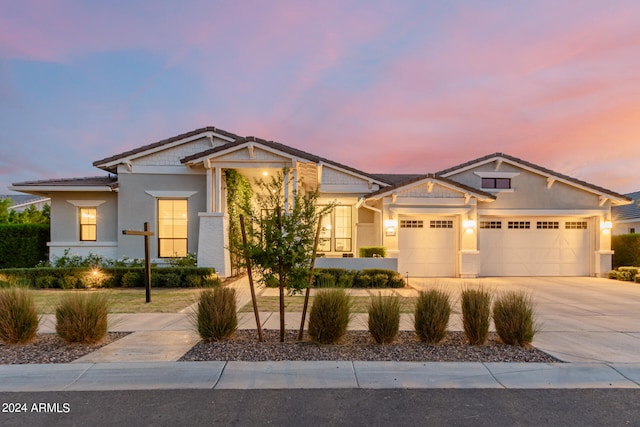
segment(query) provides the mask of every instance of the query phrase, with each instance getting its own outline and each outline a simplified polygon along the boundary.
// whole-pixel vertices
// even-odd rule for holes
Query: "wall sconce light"
[[[602,221],[600,225],[601,225],[601,229],[604,233],[609,234],[613,226],[612,225],[612,221],[608,220],[604,220],[606,221]]]
[[[471,219],[465,219],[467,220],[463,220],[463,229],[464,227],[466,233],[472,233],[476,227],[477,224],[475,220]]]
[[[397,220],[393,220],[389,219],[391,220],[384,220],[384,225],[386,236],[394,236],[396,235],[396,231],[397,225],[398,225]]]

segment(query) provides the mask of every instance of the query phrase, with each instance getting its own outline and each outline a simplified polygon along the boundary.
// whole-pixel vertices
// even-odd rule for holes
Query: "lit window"
[[[482,177],[482,189],[511,189],[511,178],[486,178]]]
[[[181,199],[176,200],[166,199],[158,200],[158,231],[159,253],[159,258],[166,258],[183,257],[187,256],[188,217],[187,200]]]
[[[80,220],[80,241],[97,241],[97,208],[79,208]]]
[[[323,216],[321,220],[321,232],[318,247],[318,251],[329,252],[352,252],[352,206],[336,206],[331,212]]]

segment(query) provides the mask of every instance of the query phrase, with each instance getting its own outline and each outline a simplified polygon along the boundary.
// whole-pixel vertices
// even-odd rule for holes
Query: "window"
[[[333,210],[322,218],[321,223],[321,229],[320,240],[318,246],[318,251],[333,252],[352,252],[352,206],[336,206]]]
[[[635,227],[631,227],[633,228],[629,228],[629,234],[635,234],[636,230],[635,231]]]
[[[90,208],[84,207],[79,209],[80,219],[80,241],[97,241],[97,208],[93,207]]]
[[[483,229],[501,229],[501,221],[480,221],[480,228]]]
[[[422,220],[401,220],[400,223],[400,228],[423,228],[424,225]]]
[[[158,202],[158,231],[159,253],[159,258],[166,258],[183,257],[187,256],[188,215],[187,204],[187,199],[178,199],[174,200],[168,199],[160,199]]]
[[[511,178],[500,178],[482,177],[482,189],[511,189]]]
[[[430,228],[453,228],[453,221],[451,220],[434,220],[430,221]]]
[[[537,224],[536,228],[539,229],[559,229],[559,222],[555,221],[538,221]]]
[[[565,229],[587,229],[587,222],[585,221],[567,221],[565,224]]]
[[[530,229],[530,222],[528,221],[508,221],[508,229]]]

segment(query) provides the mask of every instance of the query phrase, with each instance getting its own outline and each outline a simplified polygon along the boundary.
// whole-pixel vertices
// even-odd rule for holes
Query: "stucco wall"
[[[127,229],[142,230],[144,222],[149,222],[150,229],[157,233],[157,198],[146,192],[162,191],[166,195],[174,192],[178,195],[175,198],[185,198],[178,196],[186,192],[194,192],[188,198],[188,252],[197,252],[199,220],[198,213],[206,210],[206,175],[173,175],[151,174],[119,174],[119,189],[118,228],[119,256],[126,256],[132,258],[140,258],[144,256],[144,241],[141,237],[121,235],[121,230]],[[157,234],[151,239],[151,258],[158,258]]]
[[[72,203],[76,201],[89,203],[93,201],[99,202],[97,209],[97,241],[104,241],[113,242],[117,241],[117,217],[118,207],[117,194],[110,192],[60,192],[52,195],[51,202],[51,240],[54,242],[79,242],[79,207]]]
[[[599,209],[599,196],[555,180],[551,187],[547,189],[547,178],[509,164],[503,163],[497,172],[516,172],[520,174],[512,178],[512,184],[513,192],[497,192],[497,201],[483,204],[482,208],[501,209],[516,209]],[[448,177],[454,181],[480,189],[482,178],[473,173],[477,171],[495,172],[495,162],[494,162]]]

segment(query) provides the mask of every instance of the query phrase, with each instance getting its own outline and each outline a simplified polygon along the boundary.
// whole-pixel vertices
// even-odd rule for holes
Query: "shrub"
[[[428,291],[420,291],[417,298],[414,311],[414,329],[420,341],[434,344],[443,340],[447,333],[447,327],[452,309],[450,296],[446,291],[433,289]]]
[[[40,319],[37,312],[36,306],[30,291],[26,289],[12,287],[0,289],[0,340],[7,344],[23,344],[32,341],[36,336]]]
[[[136,271],[129,271],[122,275],[123,276],[120,283],[123,288],[141,287],[144,286],[144,279],[142,274]]]
[[[215,287],[219,287],[222,285],[222,281],[220,277],[215,273],[211,273],[202,277],[202,287],[207,287],[211,288]]]
[[[61,288],[64,289],[72,289],[81,288],[81,281],[78,276],[71,275],[67,275],[62,278],[61,284]]]
[[[56,332],[63,340],[69,343],[82,343],[87,344],[96,343],[102,340],[107,332],[108,302],[106,296],[100,293],[81,293],[77,292],[63,295],[55,309],[56,323]]]
[[[491,296],[488,291],[481,287],[477,289],[466,288],[462,290],[461,297],[461,301],[463,324],[465,335],[471,345],[483,345],[487,339],[491,314]]]
[[[194,274],[190,274],[185,277],[186,286],[190,288],[198,288],[202,287],[202,283],[203,281],[202,277]]]
[[[624,270],[620,270],[616,272],[617,280],[624,281],[632,281],[633,279],[632,273],[630,271]]]
[[[354,281],[354,286],[360,288],[368,288],[372,287],[372,279],[370,275],[366,274],[361,274],[357,275]]]
[[[31,267],[35,266],[39,262],[48,258],[48,250],[47,243],[50,239],[50,228],[48,224],[0,224],[0,268],[8,268]]]
[[[612,256],[612,264],[614,268],[621,266],[640,266],[640,234],[625,234],[623,235],[617,235],[611,236],[611,249],[615,252]]]
[[[236,331],[238,322],[237,318],[236,299],[235,289],[231,288],[217,287],[212,289],[206,289],[201,291],[197,305],[192,314],[192,322],[200,336],[203,340],[209,342],[223,340],[228,338]]]
[[[49,276],[43,276],[37,277],[35,283],[37,288],[47,289],[48,288],[55,288],[57,284],[57,279],[53,276],[47,275]]]
[[[496,331],[501,339],[506,344],[524,346],[530,345],[537,330],[537,325],[535,319],[535,312],[531,296],[523,291],[511,291],[504,293],[498,297],[493,306],[493,315]]]
[[[405,280],[404,278],[401,274],[397,273],[396,274],[389,278],[389,280],[387,284],[388,287],[393,288],[401,288],[405,287]]]
[[[608,273],[608,278],[611,279],[617,279],[617,271],[615,270],[610,270]]]
[[[386,257],[386,248],[382,246],[371,246],[367,247],[361,247],[359,250],[359,258],[379,257],[383,258]]]
[[[344,289],[329,289],[319,291],[315,297],[310,311],[309,320],[309,335],[316,341],[325,344],[335,343],[341,339],[346,332],[351,315],[351,299]]]
[[[393,342],[398,334],[400,318],[400,304],[398,296],[390,296],[384,297],[379,293],[377,297],[372,297],[368,310],[368,328],[375,341],[380,344],[384,344]]]
[[[371,279],[371,286],[374,288],[384,288],[386,287],[389,280],[389,278],[387,274],[379,273],[378,274],[374,274]]]
[[[352,288],[354,284],[355,274],[356,273],[348,272],[346,273],[341,275],[338,280],[337,285],[338,287],[343,288]]]
[[[332,274],[324,272],[319,274],[315,276],[315,283],[316,287],[321,288],[330,288],[335,287],[336,283],[335,277]]]
[[[634,282],[636,283],[640,283],[640,274],[637,274],[634,278]]]

